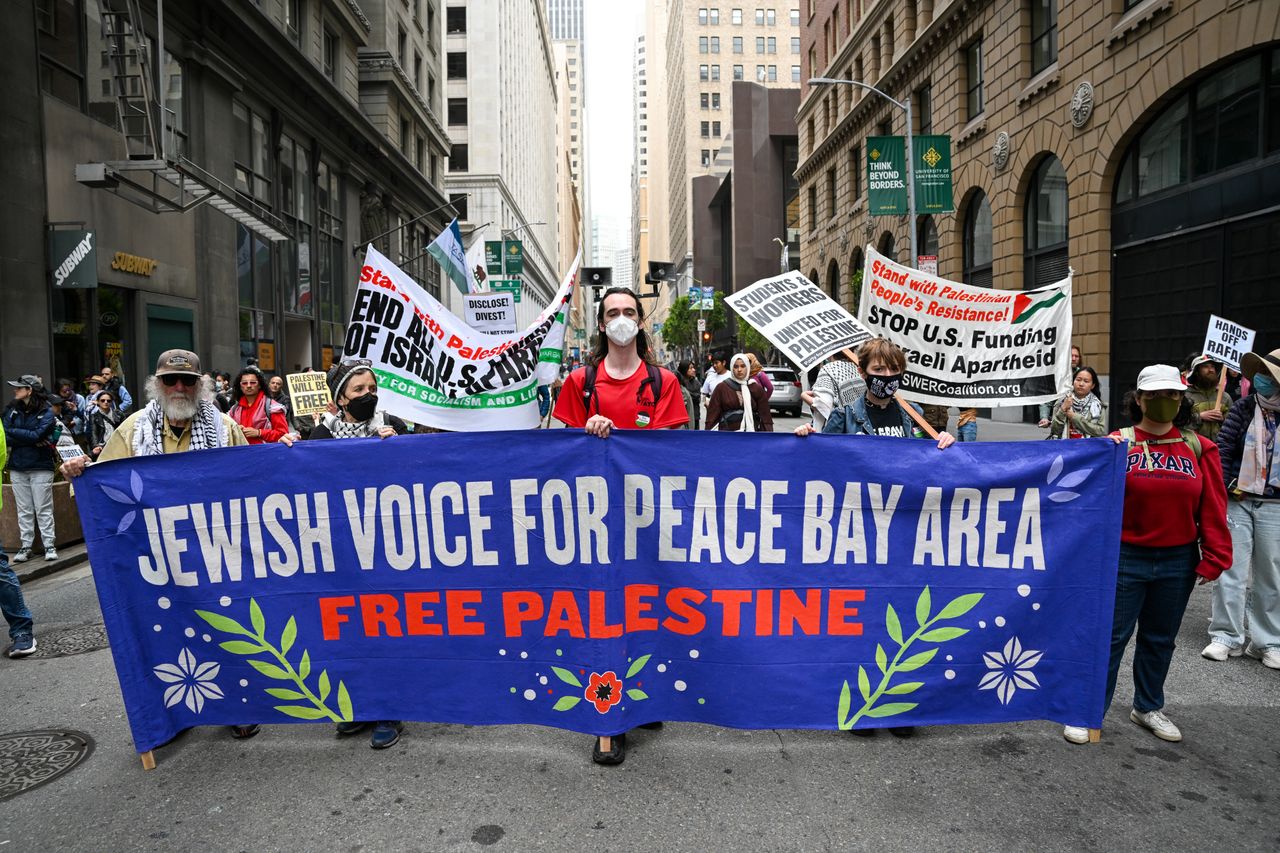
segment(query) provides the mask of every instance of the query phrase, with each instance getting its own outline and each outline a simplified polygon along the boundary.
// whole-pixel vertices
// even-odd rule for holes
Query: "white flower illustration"
[[[995,689],[1000,702],[1006,705],[1010,702],[1018,688],[1029,690],[1037,689],[1040,685],[1032,670],[1042,657],[1043,652],[1034,650],[1024,650],[1017,638],[1013,637],[1005,645],[1001,652],[985,652],[982,659],[990,672],[986,673],[980,681],[979,689],[984,690]]]
[[[154,667],[153,672],[161,680],[171,685],[165,690],[164,699],[166,709],[183,702],[193,713],[201,713],[206,699],[224,699],[224,692],[212,681],[219,675],[220,663],[210,661],[199,664],[190,649],[183,648],[176,664],[164,663]]]

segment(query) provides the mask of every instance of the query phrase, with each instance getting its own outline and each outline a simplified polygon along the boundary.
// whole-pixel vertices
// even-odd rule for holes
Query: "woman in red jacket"
[[[1180,625],[1194,584],[1212,581],[1232,565],[1232,544],[1226,521],[1226,494],[1218,448],[1209,440],[1186,428],[1194,418],[1190,401],[1185,396],[1186,383],[1176,366],[1152,365],[1140,372],[1136,389],[1124,400],[1135,426],[1112,434],[1113,439],[1129,444],[1117,582],[1105,708],[1110,706],[1123,654],[1136,628],[1137,636],[1133,667],[1134,697],[1129,719],[1165,741],[1182,741],[1181,731],[1163,714],[1164,686]],[[1088,740],[1087,729],[1067,726],[1063,737],[1076,744]]]
[[[264,392],[266,385],[262,372],[255,366],[247,366],[236,377],[233,388],[235,402],[228,412],[229,416],[240,425],[250,444],[275,443],[284,439],[283,443],[291,444],[285,408],[273,400]]]

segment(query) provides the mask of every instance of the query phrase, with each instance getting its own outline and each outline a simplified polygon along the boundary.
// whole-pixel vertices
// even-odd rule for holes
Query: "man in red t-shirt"
[[[607,438],[613,429],[662,429],[679,427],[689,422],[679,381],[673,373],[648,362],[649,342],[641,326],[644,320],[643,309],[635,293],[627,287],[615,287],[607,290],[597,309],[598,338],[595,350],[588,359],[589,365],[572,371],[564,381],[552,415],[569,427],[579,427],[600,438]],[[593,762],[606,765],[621,764],[625,757],[625,733],[609,738],[598,738],[592,753]],[[659,728],[660,721],[643,727]]]

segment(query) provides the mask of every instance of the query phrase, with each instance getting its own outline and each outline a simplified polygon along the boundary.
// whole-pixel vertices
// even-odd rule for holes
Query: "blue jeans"
[[[957,434],[958,440],[962,442],[977,442],[977,437],[978,425],[976,420],[957,427]]]
[[[11,566],[2,546],[0,546],[0,610],[8,623],[10,637],[15,640],[21,637],[28,637],[32,635],[32,616],[25,603],[17,576]]]
[[[1156,549],[1122,543],[1120,549],[1109,667],[1104,713],[1111,703],[1123,654],[1136,627],[1137,637],[1133,666],[1134,692],[1133,709],[1143,713],[1161,709],[1164,705],[1164,684],[1175,647],[1175,641],[1191,593],[1198,576],[1194,573],[1201,556],[1197,544]]]

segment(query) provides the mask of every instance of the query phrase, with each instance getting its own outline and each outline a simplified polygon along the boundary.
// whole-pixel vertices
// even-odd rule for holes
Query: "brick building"
[[[1074,339],[1109,391],[1112,410],[1143,364],[1180,360],[1202,343],[1209,312],[1258,328],[1260,350],[1280,346],[1280,293],[1268,257],[1280,239],[1280,3],[1258,0],[808,0],[802,7],[803,80],[821,76],[867,82],[900,101],[911,98],[915,132],[951,135],[956,213],[917,218],[918,254],[938,256],[940,276],[1015,290],[1052,282],[1074,268]],[[908,217],[867,216],[864,140],[871,134],[904,134],[905,113],[874,94],[848,85],[805,85],[799,114],[802,269],[846,304],[854,302],[854,278],[867,244],[907,262]]]

